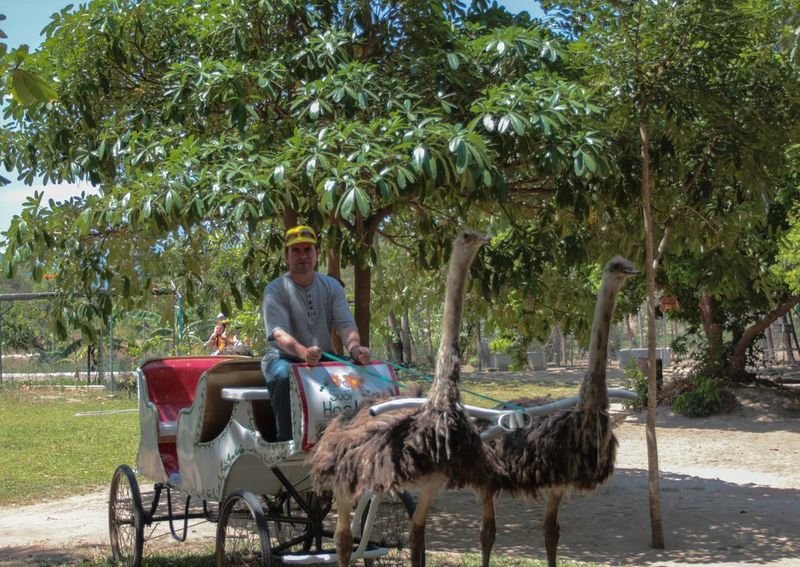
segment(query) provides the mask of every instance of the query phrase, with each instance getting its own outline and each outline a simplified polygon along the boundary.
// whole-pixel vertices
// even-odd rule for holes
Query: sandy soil
[[[652,549],[644,414],[632,414],[615,405],[616,433],[620,442],[615,477],[592,496],[575,495],[562,504],[560,558],[614,565],[800,566],[800,408],[775,395],[741,388],[737,393],[743,406],[729,414],[703,419],[682,418],[669,411],[660,411],[657,420],[657,440],[660,472],[659,481],[665,550]],[[0,510],[0,565],[74,565],[82,560],[108,557],[107,494],[101,491],[31,506]],[[478,551],[479,506],[471,492],[453,492],[441,495],[429,524],[429,550],[444,552]],[[494,556],[520,556],[544,559],[540,504],[503,497],[498,506],[498,535]],[[213,525],[192,526],[186,545],[172,541],[164,524],[144,546],[148,557],[164,546],[211,544]],[[581,370],[550,370],[546,372],[517,374],[495,372],[487,375],[493,379],[578,381]],[[620,372],[610,372],[610,385],[620,385]]]

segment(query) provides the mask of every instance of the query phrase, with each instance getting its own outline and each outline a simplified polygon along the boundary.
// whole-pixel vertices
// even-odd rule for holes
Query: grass
[[[0,507],[25,504],[87,492],[107,486],[117,465],[134,462],[139,438],[138,415],[135,411],[136,399],[128,399],[127,395],[108,396],[103,389],[7,385],[0,388]]]
[[[80,387],[6,384],[0,387],[0,506],[27,504],[87,492],[107,485],[117,465],[124,463],[133,465],[138,445],[139,427],[136,401],[123,392],[111,397],[104,389]],[[576,385],[569,383],[541,383],[479,378],[464,379],[464,389],[492,398],[492,401],[469,394],[464,395],[464,403],[486,407],[495,406],[494,400],[507,400],[522,397],[561,397],[576,394]]]

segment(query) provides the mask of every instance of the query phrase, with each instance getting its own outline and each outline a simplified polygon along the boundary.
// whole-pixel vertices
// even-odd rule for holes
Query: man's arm
[[[292,355],[301,360],[305,360],[310,365],[316,365],[321,360],[322,350],[317,346],[306,347],[296,340],[293,336],[283,329],[279,328],[271,334],[277,346],[282,350]]]
[[[352,326],[343,330],[341,334],[343,342],[353,360],[360,364],[368,364],[371,358],[371,354],[369,348],[361,345],[360,334],[356,326]]]

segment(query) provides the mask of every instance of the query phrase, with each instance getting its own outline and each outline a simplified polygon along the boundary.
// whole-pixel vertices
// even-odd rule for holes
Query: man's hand
[[[359,364],[364,365],[368,364],[371,360],[371,356],[370,349],[361,345],[353,347],[350,351],[350,354],[353,360]]]
[[[305,359],[307,364],[311,366],[315,366],[320,362],[322,355],[322,349],[318,346],[313,346],[306,349]]]

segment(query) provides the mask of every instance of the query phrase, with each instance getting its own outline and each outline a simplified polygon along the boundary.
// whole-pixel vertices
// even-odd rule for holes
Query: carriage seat
[[[206,394],[202,417],[202,424],[197,441],[203,443],[208,442],[218,437],[224,430],[231,418],[236,401],[248,399],[252,409],[254,424],[264,438],[269,441],[274,440],[276,435],[274,414],[268,396],[261,395],[242,397],[235,392],[250,390],[265,391],[265,383],[258,358],[233,359],[217,365],[206,372]]]
[[[180,410],[191,406],[194,400],[197,385],[204,372],[230,357],[208,356],[201,357],[181,357],[154,359],[145,362],[140,369],[146,385],[148,399],[155,407],[157,414],[158,437],[160,441],[173,440],[177,432],[177,421]]]

